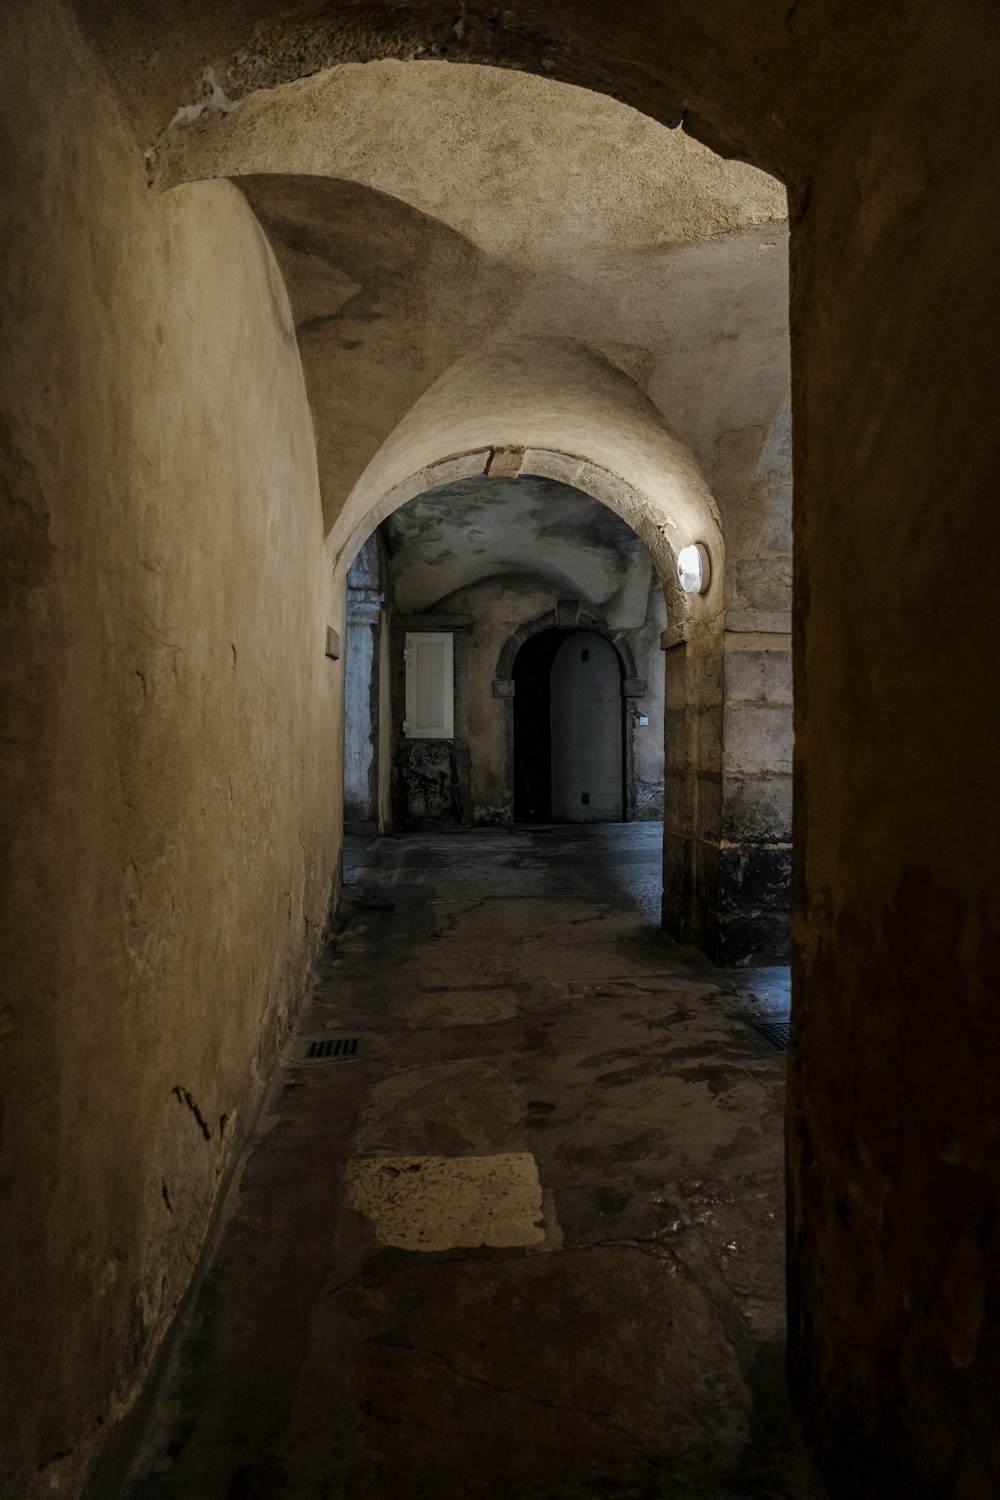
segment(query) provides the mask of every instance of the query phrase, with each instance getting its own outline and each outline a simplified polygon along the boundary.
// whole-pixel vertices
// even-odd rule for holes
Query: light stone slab
[[[544,1238],[542,1195],[535,1157],[529,1152],[464,1157],[404,1156],[355,1160],[347,1170],[351,1205],[369,1219],[377,1237],[384,1245],[427,1252],[463,1247],[501,1247],[540,1244]]]

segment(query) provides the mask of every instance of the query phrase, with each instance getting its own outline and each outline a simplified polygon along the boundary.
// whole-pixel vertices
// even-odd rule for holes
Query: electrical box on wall
[[[335,660],[339,660],[342,654],[341,647],[341,640],[338,632],[328,626],[326,634],[326,656],[331,659]]]
[[[404,735],[411,739],[451,739],[454,734],[454,662],[453,635],[449,632],[407,632],[405,639],[405,704]]]

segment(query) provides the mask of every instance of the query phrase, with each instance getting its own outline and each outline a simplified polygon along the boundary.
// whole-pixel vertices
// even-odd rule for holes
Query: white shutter
[[[453,635],[449,633],[407,633],[405,640],[405,709],[404,734],[409,738],[452,738],[454,733],[454,688]]]

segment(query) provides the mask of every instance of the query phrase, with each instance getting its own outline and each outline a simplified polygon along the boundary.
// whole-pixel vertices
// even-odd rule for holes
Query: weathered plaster
[[[344,649],[344,824],[376,833],[379,824],[380,742],[380,666],[384,623],[383,548],[377,533],[372,536],[357,557],[347,579]]]
[[[241,99],[237,112],[217,113],[194,129],[175,130],[157,162],[157,185],[252,173],[297,174],[361,182],[436,219],[504,260],[564,261],[566,245],[615,245],[627,250],[692,241],[786,218],[784,191],[774,179],[745,164],[725,160],[692,139],[611,98],[526,73],[473,65],[458,68],[428,59],[419,69],[390,60],[333,67],[289,85],[260,90]],[[537,212],[537,195],[544,194],[545,213]],[[547,141],[544,156],[536,150],[539,139]]]
[[[755,422],[766,425],[787,390],[787,283],[784,191],[773,179],[749,167],[722,160],[692,140],[617,102],[545,79],[494,68],[428,62],[417,69],[390,62],[340,67],[244,99],[233,113],[208,113],[175,134],[161,182],[226,174],[241,183],[269,235],[289,287],[317,427],[324,506],[329,528],[394,427],[454,365],[463,394],[482,377],[467,365],[484,346],[576,342],[629,377],[711,469],[719,434]],[[579,444],[550,441],[547,446],[579,453]],[[508,395],[500,388],[490,398],[498,411]]]
[[[611,509],[586,494],[557,481],[525,475],[515,479],[471,478],[425,493],[393,513],[382,526],[391,551],[395,602],[401,611],[410,613],[433,608],[439,600],[482,580],[530,576],[549,584],[555,598],[571,595],[600,610],[614,628],[631,628],[643,623],[653,569],[650,555],[635,532]]]
[[[674,435],[652,403],[620,370],[582,346],[530,340],[495,346],[454,366],[414,407],[377,454],[350,497],[326,543],[340,572],[346,571],[371,529],[403,504],[433,487],[486,473],[494,453],[505,448],[523,452],[519,472],[560,480],[596,497],[620,515],[646,545],[672,597],[673,612],[683,611],[697,628],[718,628],[722,605],[725,549],[716,503],[693,455]],[[713,558],[713,583],[706,595],[682,596],[676,588],[675,553],[692,540],[704,540]]]
[[[60,8],[42,1],[4,8],[0,24],[5,225],[2,249],[4,524],[4,930],[2,1218],[4,1452],[0,1488],[13,1497],[72,1495],[116,1420],[130,1405],[198,1260],[213,1204],[247,1133],[326,922],[338,841],[337,665],[323,656],[325,626],[337,623],[336,593],[326,568],[312,429],[288,301],[270,250],[241,194],[228,183],[200,184],[154,200],[112,97]]]
[[[511,659],[505,668],[509,673],[518,642],[528,637],[537,624],[555,623],[559,598],[550,586],[526,576],[479,582],[440,601],[437,610],[471,620],[464,726],[470,756],[471,820],[476,823],[509,823],[513,812],[513,699],[494,696],[493,685],[501,660]],[[662,812],[663,780],[662,736],[663,666],[658,642],[663,620],[663,589],[653,580],[641,623],[629,629],[614,628],[597,607],[584,613],[586,623],[602,630],[648,680],[646,697],[625,704],[632,817],[654,818]],[[640,713],[649,719],[646,727],[638,724]]]

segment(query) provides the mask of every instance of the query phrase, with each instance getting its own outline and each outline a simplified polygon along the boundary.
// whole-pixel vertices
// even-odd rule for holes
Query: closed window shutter
[[[407,632],[405,650],[406,705],[404,731],[407,738],[452,738],[454,733],[454,692],[453,637],[452,633],[421,633]]]

